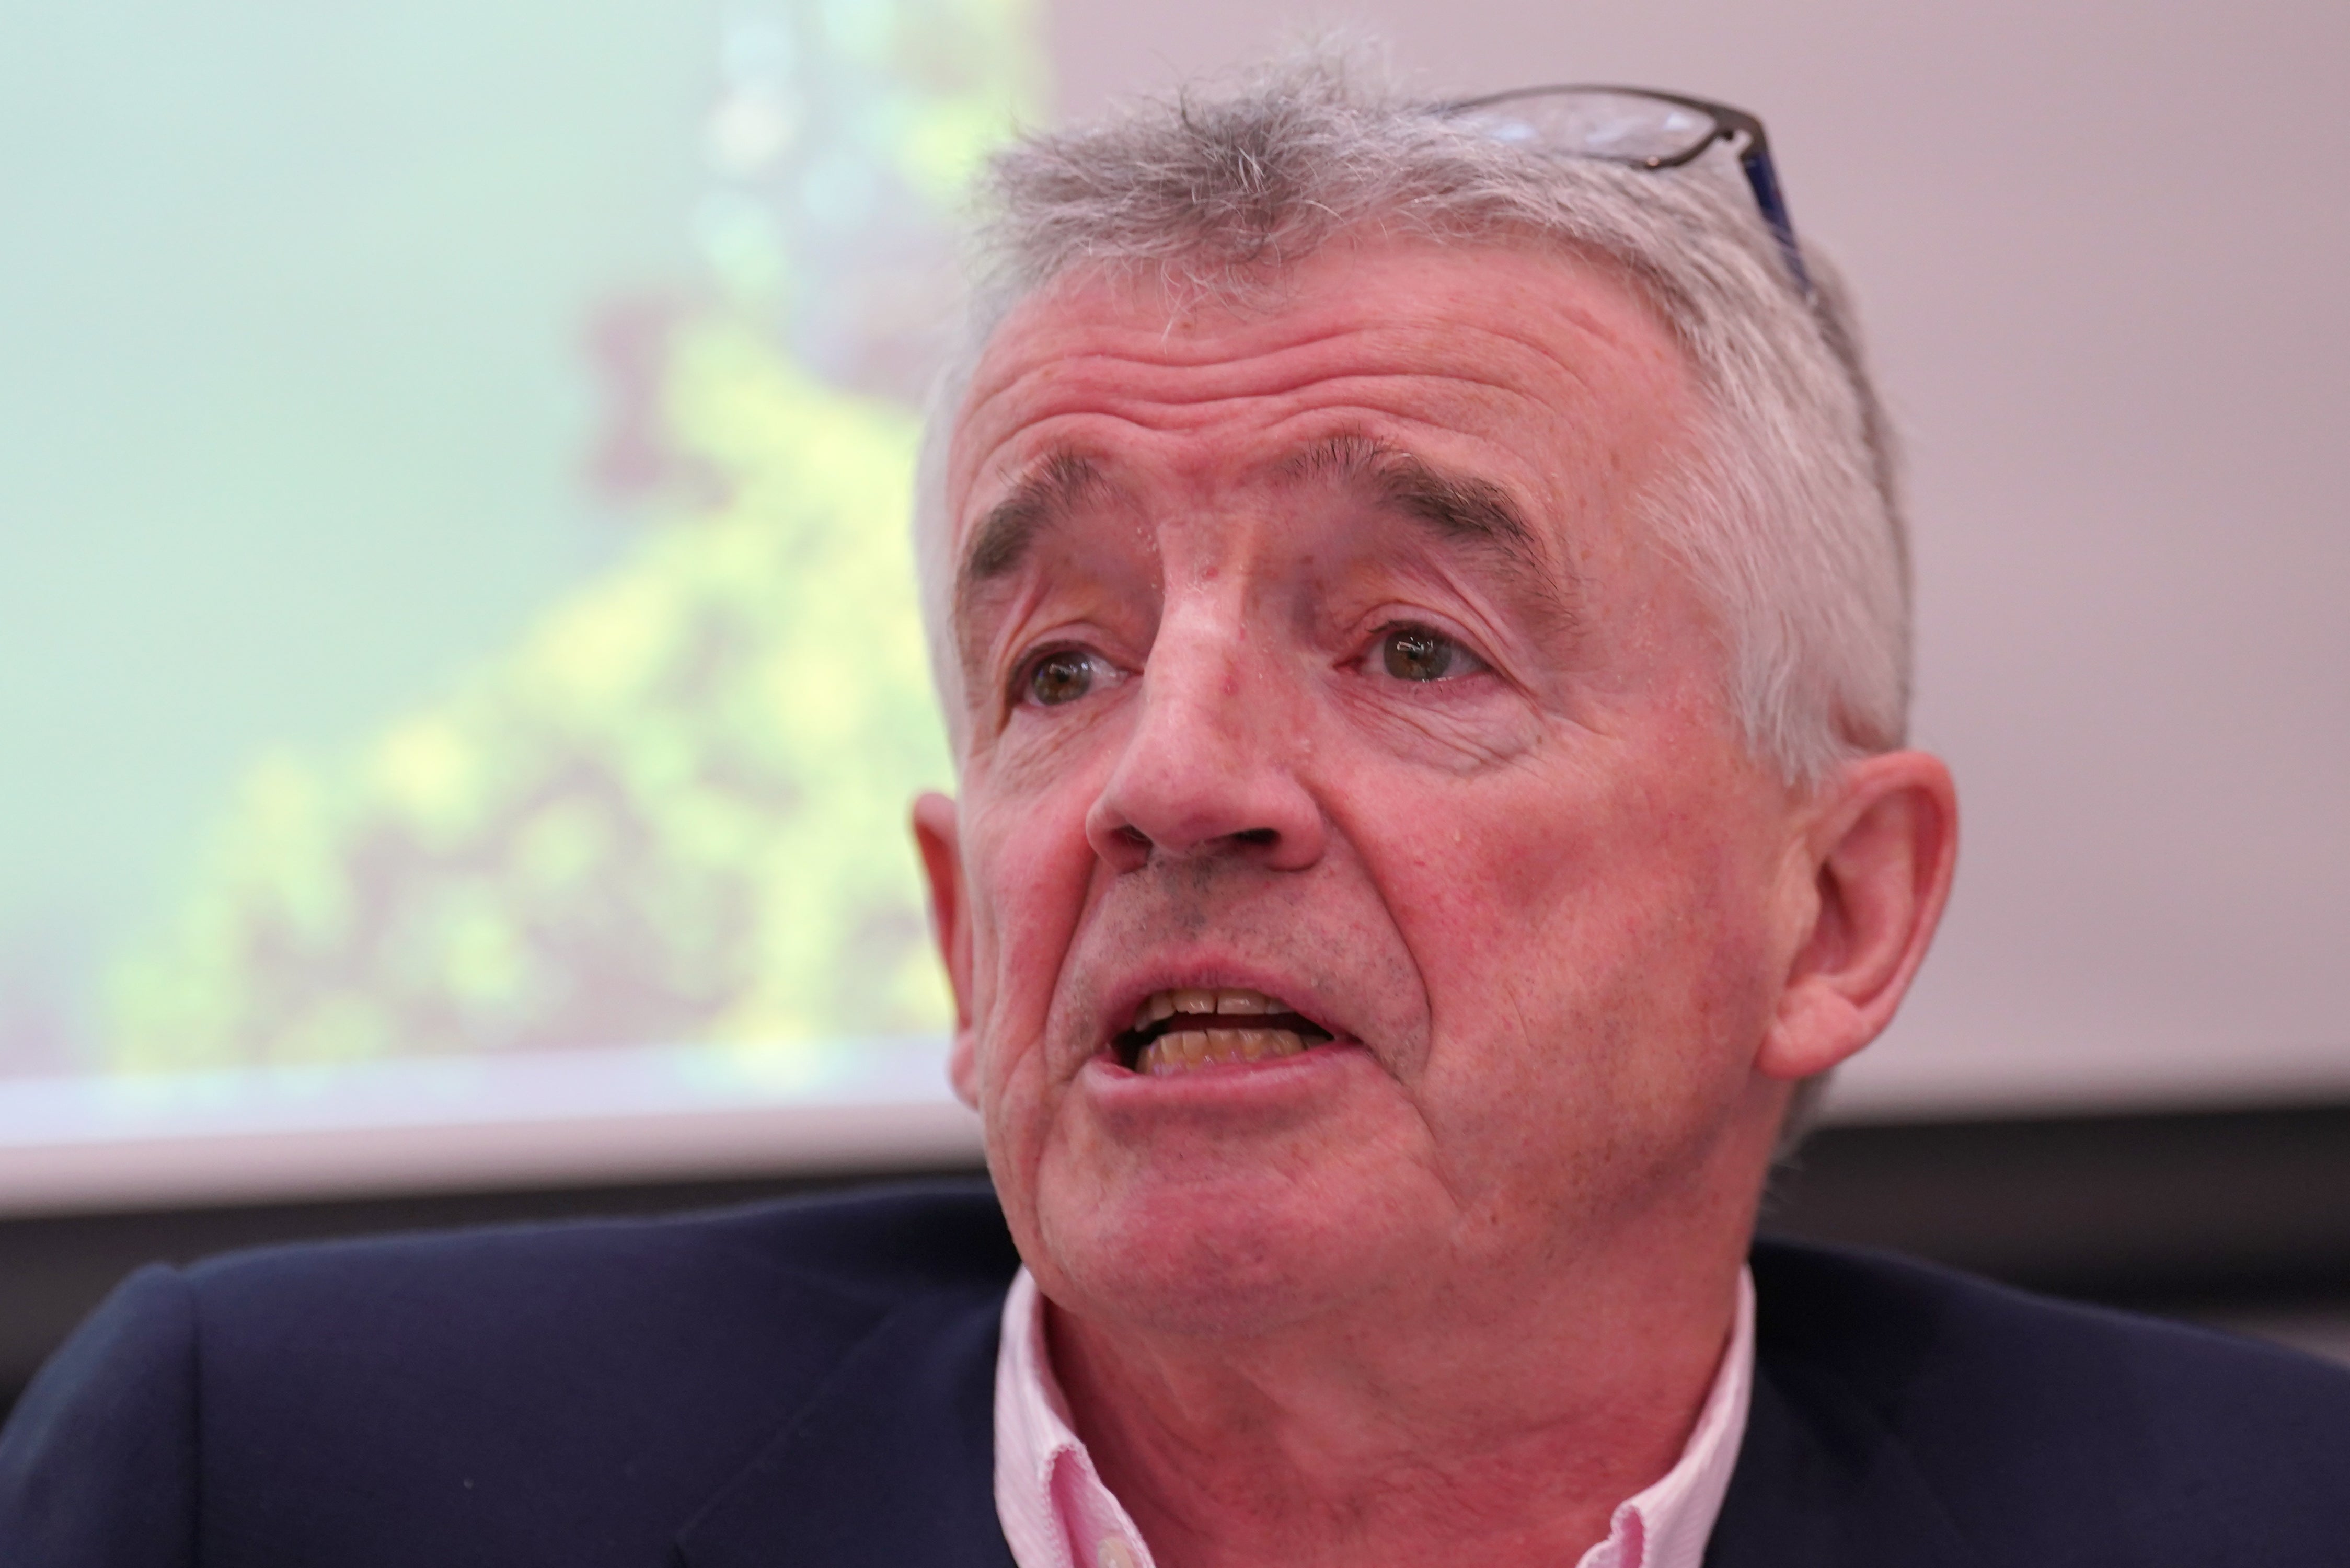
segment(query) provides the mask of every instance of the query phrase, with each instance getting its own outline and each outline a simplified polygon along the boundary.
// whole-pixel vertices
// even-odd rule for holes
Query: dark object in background
[[[1792,1236],[1898,1250],[2033,1290],[2119,1306],[2204,1318],[2303,1307],[2338,1306],[2350,1331],[2350,1104],[1825,1127],[1773,1180],[1762,1229]]]

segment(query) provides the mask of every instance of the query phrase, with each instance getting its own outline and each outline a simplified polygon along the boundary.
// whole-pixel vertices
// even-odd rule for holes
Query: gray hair
[[[959,760],[967,726],[951,611],[955,564],[943,483],[951,431],[988,337],[1019,302],[1079,270],[1151,275],[1179,292],[1244,295],[1344,232],[1367,230],[1442,244],[1544,243],[1614,263],[1643,290],[1693,365],[1707,403],[1698,452],[1665,493],[1646,497],[1647,520],[1690,571],[1722,637],[1727,703],[1750,750],[1792,783],[1811,784],[1842,761],[1902,743],[1910,681],[1908,570],[1890,439],[1864,367],[1841,284],[1818,255],[1806,254],[1815,289],[1804,296],[1749,195],[1719,152],[1670,172],[1550,154],[1485,133],[1474,120],[1417,103],[1343,57],[1322,55],[1281,63],[1220,92],[1141,104],[1100,125],[1025,138],[995,158],[983,184],[982,265],[963,344],[931,397],[918,491],[915,546],[934,671]]]

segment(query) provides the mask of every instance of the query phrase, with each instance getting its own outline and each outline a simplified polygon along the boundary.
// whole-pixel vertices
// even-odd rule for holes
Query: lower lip
[[[1316,1093],[1328,1074],[1370,1062],[1369,1053],[1357,1042],[1335,1040],[1317,1043],[1296,1054],[1256,1061],[1207,1064],[1162,1075],[1143,1074],[1123,1066],[1108,1054],[1095,1055],[1080,1072],[1080,1082],[1107,1106],[1149,1107],[1239,1106]]]

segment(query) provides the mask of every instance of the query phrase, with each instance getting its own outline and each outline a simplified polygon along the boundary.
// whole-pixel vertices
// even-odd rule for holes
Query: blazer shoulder
[[[176,1272],[153,1264],[127,1280],[28,1386],[0,1436],[0,1561],[28,1563],[100,1563],[129,1568],[162,1568],[192,1563],[195,1547],[193,1330],[189,1292]]]
[[[2006,1546],[1989,1560],[2076,1560],[2158,1564],[2238,1561],[2258,1542],[2271,1563],[2319,1562],[2350,1537],[2350,1371],[2278,1347],[2202,1328],[2056,1301],[1886,1254],[1768,1241],[1755,1247],[1758,1376],[1817,1428],[1866,1428],[1903,1453],[1965,1538]]]
[[[462,1561],[648,1561],[665,1556],[671,1533],[819,1397],[837,1369],[915,1330],[965,1348],[975,1364],[992,1355],[995,1314],[1017,1261],[985,1187],[958,1183],[881,1189],[678,1217],[499,1228],[270,1248],[144,1273],[124,1285],[62,1352],[0,1444],[0,1523],[57,1490],[39,1474],[117,1476],[78,1490],[111,1509],[133,1492],[156,1496],[157,1532],[198,1528],[194,1557],[251,1563],[418,1561],[418,1542],[473,1542]],[[405,1535],[383,1528],[385,1498],[400,1498]],[[177,1561],[66,1553],[54,1561]],[[17,1451],[52,1456],[11,1472]],[[77,1522],[78,1544],[106,1519]]]
[[[697,1390],[692,1420],[710,1421],[739,1408],[754,1425],[793,1398],[887,1315],[917,1301],[962,1303],[981,1313],[999,1300],[1018,1263],[991,1192],[983,1185],[954,1183],[886,1188],[676,1216],[499,1227],[276,1247],[210,1258],[185,1270],[212,1409],[235,1409],[232,1397],[301,1406],[326,1389],[384,1391],[431,1386],[449,1409],[493,1397],[543,1404],[626,1403],[651,1386]],[[281,1429],[294,1410],[256,1412]]]
[[[1001,1293],[1019,1264],[998,1208],[985,1183],[959,1180],[899,1184],[674,1215],[516,1224],[276,1246],[223,1254],[191,1266],[189,1282],[210,1311],[230,1310],[321,1292],[402,1299],[441,1293],[466,1300],[496,1301],[486,1290],[514,1292],[504,1302],[588,1291],[598,1300],[662,1281],[661,1299],[682,1298],[675,1281],[719,1290],[730,1279],[763,1294],[797,1290],[883,1311],[919,1295],[946,1292]],[[691,1308],[706,1316],[712,1302],[695,1291]]]

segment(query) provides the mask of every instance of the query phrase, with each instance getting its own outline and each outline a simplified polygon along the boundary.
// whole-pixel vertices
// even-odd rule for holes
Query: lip
[[[1201,1118],[1203,1125],[1242,1126],[1271,1120],[1277,1125],[1326,1106],[1333,1096],[1343,1094],[1354,1075],[1379,1072],[1368,1049],[1349,1039],[1314,1044],[1299,1054],[1254,1062],[1202,1066],[1166,1075],[1143,1075],[1121,1065],[1107,1053],[1096,1054],[1079,1068],[1075,1085],[1108,1127],[1134,1137],[1173,1117],[1179,1122]]]
[[[1121,983],[1095,1028],[1096,1041],[1087,1059],[1128,1076],[1138,1076],[1117,1060],[1112,1043],[1128,1029],[1137,1010],[1147,998],[1159,992],[1181,989],[1244,989],[1263,992],[1329,1033],[1333,1038],[1310,1047],[1306,1054],[1336,1047],[1364,1048],[1356,1032],[1308,985],[1246,962],[1220,961],[1155,966]],[[1278,1065],[1279,1062],[1263,1062],[1225,1067],[1194,1069],[1191,1073],[1167,1075],[1160,1082],[1208,1074],[1238,1074]],[[1283,1061],[1302,1061],[1302,1056],[1279,1059]]]

